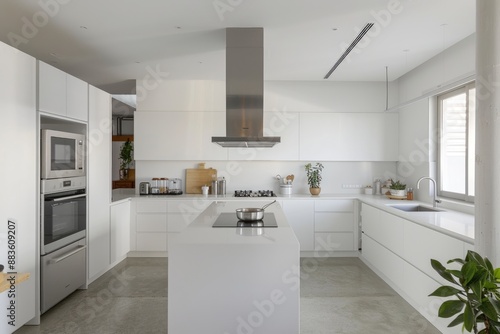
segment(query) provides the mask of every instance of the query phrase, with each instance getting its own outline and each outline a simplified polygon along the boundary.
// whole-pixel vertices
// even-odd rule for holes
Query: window
[[[475,150],[475,87],[473,83],[468,85],[454,90],[445,94],[438,96],[439,138],[439,159],[438,163],[439,173],[439,195],[441,196],[470,202],[474,202]]]

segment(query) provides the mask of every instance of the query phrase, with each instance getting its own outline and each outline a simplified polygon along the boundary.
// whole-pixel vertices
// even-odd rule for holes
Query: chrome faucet
[[[417,182],[417,189],[419,189],[419,185],[422,180],[424,179],[428,179],[432,182],[434,187],[433,200],[433,207],[437,207],[437,203],[441,203],[441,200],[437,199],[437,189],[436,182],[433,178],[429,177],[421,177]]]

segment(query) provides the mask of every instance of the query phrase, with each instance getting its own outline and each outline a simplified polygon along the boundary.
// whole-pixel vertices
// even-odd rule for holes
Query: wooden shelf
[[[124,141],[130,140],[132,143],[134,140],[134,136],[132,135],[115,135],[113,136],[112,137],[112,141]]]
[[[112,189],[123,188],[135,188],[135,181],[133,180],[114,180],[112,185]]]

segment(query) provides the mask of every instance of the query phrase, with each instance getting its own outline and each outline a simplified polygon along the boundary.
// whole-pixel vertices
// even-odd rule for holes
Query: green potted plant
[[[319,195],[319,194],[321,190],[320,185],[322,178],[321,174],[324,167],[321,163],[317,163],[313,167],[311,163],[309,163],[305,165],[305,168],[307,177],[307,181],[309,185],[309,189],[311,194],[314,195]]]
[[[127,141],[121,145],[120,150],[120,179],[122,180],[126,180],[128,179],[129,167],[130,164],[133,160],[133,145],[132,143],[128,138]]]
[[[393,182],[392,183],[390,187],[390,192],[392,196],[404,197],[405,195],[406,184],[401,183],[398,179],[397,181]]]
[[[499,290],[500,278],[500,268],[493,269],[491,262],[486,258],[481,257],[478,253],[469,250],[466,255],[465,259],[453,259],[447,262],[461,264],[461,268],[457,269],[447,269],[437,260],[431,258],[431,265],[437,273],[447,281],[453,284],[453,286],[444,285],[440,287],[428,296],[449,297],[455,296],[458,299],[449,299],[443,302],[438,311],[438,316],[444,318],[449,318],[456,315],[455,319],[448,325],[449,328],[463,323],[463,328],[469,332],[473,331],[477,334],[489,334],[500,333],[500,294]]]

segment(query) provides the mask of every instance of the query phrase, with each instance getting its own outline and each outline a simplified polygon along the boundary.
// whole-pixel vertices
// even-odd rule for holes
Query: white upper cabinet
[[[134,147],[134,156],[136,160],[227,160],[227,149],[223,148],[218,145],[211,142],[212,136],[219,136],[225,133],[225,112],[181,112],[136,112],[134,116],[134,132],[135,136]]]
[[[38,110],[83,121],[88,121],[88,84],[81,80],[45,63],[38,61]]]
[[[343,161],[398,161],[398,115],[393,113],[300,113],[300,160]]]
[[[88,112],[89,108],[88,101],[88,95],[89,85],[84,81],[75,77],[70,75],[66,75],[66,84],[67,100],[66,98],[67,115],[68,117],[77,119],[85,121],[88,120]]]

